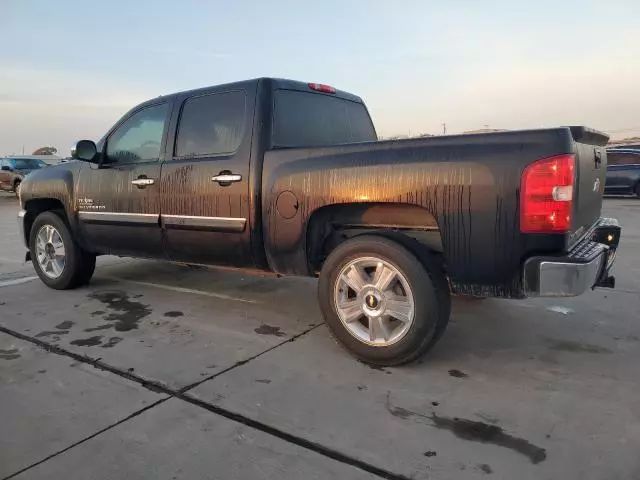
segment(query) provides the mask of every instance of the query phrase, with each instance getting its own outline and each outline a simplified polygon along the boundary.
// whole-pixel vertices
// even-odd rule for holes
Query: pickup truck
[[[76,144],[72,162],[34,172],[22,182],[19,219],[28,253],[41,280],[52,289],[71,289],[88,283],[94,271],[96,255],[106,254],[269,271],[279,275],[317,276],[320,309],[331,332],[342,345],[363,362],[383,366],[407,363],[429,350],[442,335],[449,319],[451,295],[512,298],[578,295],[595,286],[614,287],[610,271],[621,231],[616,219],[600,218],[606,170],[606,135],[580,126],[386,141],[379,141],[367,109],[360,98],[326,85],[264,78],[162,96],[133,107],[97,144],[87,139]]]

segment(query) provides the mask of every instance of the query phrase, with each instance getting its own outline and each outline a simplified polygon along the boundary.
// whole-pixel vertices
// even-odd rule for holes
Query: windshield
[[[12,168],[19,170],[30,170],[42,168],[48,165],[43,160],[37,159],[10,159],[9,162]]]

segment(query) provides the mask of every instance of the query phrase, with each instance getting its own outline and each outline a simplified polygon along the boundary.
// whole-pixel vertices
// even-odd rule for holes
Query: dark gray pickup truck
[[[324,85],[273,79],[258,79],[158,97],[131,109],[97,144],[87,139],[76,144],[75,161],[31,173],[22,184],[20,222],[34,268],[46,286],[67,290],[90,282],[97,255],[108,254],[271,271],[283,275],[319,276],[319,303],[330,330],[344,346],[361,360],[381,366],[409,362],[428,350],[444,332],[450,315],[450,295],[511,298],[578,295],[595,286],[613,287],[610,271],[621,231],[615,220],[600,217],[607,162],[605,135],[582,126],[379,142],[368,112],[360,98]]]

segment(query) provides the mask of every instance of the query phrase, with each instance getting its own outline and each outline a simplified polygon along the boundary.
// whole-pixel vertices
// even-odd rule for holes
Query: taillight
[[[336,93],[336,89],[335,88],[328,85],[321,84],[315,83],[310,83],[309,82],[308,87],[313,90],[324,93],[334,94]]]
[[[562,233],[570,230],[573,204],[574,176],[574,170],[575,160],[573,155],[561,155],[539,160],[527,166],[523,173],[521,181],[520,216],[520,230],[524,233]]]

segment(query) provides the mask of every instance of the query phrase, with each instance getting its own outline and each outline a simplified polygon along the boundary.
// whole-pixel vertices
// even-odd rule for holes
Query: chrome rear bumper
[[[578,296],[590,288],[601,287],[614,288],[616,279],[608,274],[614,262],[621,230],[617,220],[609,218],[601,218],[590,231],[590,233],[579,242],[566,254],[562,256],[538,256],[527,259],[524,265],[524,278],[525,292],[527,296],[555,297]]]

